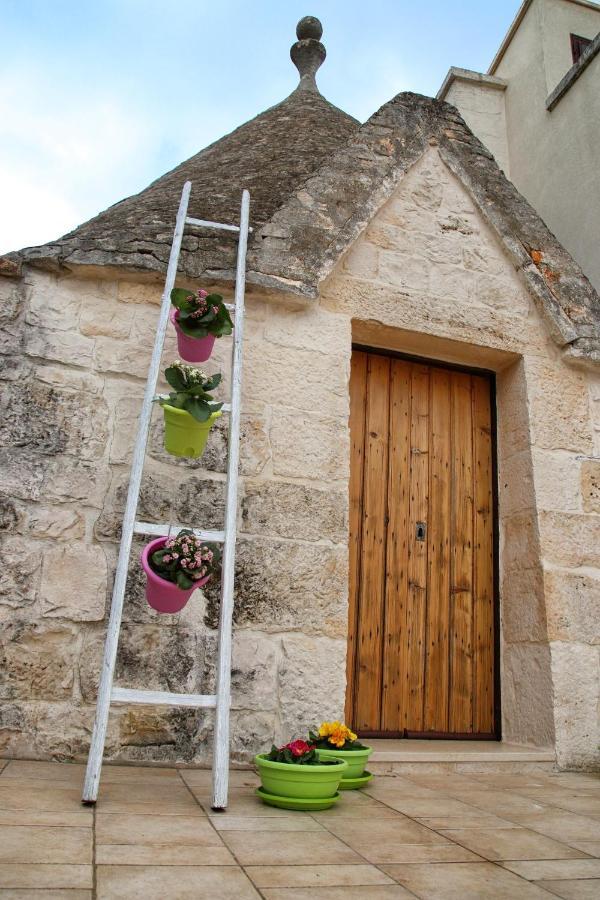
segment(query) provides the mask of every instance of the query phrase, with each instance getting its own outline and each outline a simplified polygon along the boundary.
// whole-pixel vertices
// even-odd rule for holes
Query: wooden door
[[[347,720],[363,735],[492,737],[495,733],[494,678],[494,517],[491,379],[487,376],[360,351],[353,352],[350,385],[351,403],[350,552]]]

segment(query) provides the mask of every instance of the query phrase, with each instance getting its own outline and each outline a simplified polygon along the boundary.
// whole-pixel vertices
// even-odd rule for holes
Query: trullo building
[[[146,188],[50,244],[10,254],[1,260],[3,384],[1,473],[3,553],[0,607],[3,637],[1,747],[6,755],[81,759],[88,749],[131,450],[182,182],[192,180],[191,216],[234,222],[244,187],[252,196],[244,375],[243,430],[233,669],[232,751],[237,760],[326,718],[344,716],[364,735],[501,739],[553,751],[560,766],[591,767],[597,759],[600,589],[600,300],[585,276],[450,104],[407,92],[394,97],[362,125],[325,100],[314,76],[325,55],[318,21],[302,20],[292,55],[302,78],[291,96],[202,151]],[[119,684],[209,693],[213,682],[218,589],[198,590],[181,615],[160,617],[145,605],[137,544],[132,561],[117,668]],[[162,420],[156,411],[138,514],[146,520],[220,526],[223,514],[225,424],[215,431],[201,461],[177,460],[162,449]],[[211,713],[121,707],[111,714],[106,755],[114,759],[209,761]],[[232,283],[235,241],[198,232],[185,237],[179,285],[228,293]],[[208,371],[227,370],[228,347],[222,339]],[[176,356],[173,333],[165,348],[165,362]]]

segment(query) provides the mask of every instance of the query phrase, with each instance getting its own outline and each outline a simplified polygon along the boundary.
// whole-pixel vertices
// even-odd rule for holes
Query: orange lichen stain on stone
[[[536,265],[540,264],[543,257],[543,255],[541,251],[537,250],[530,250],[530,255],[533,261]]]
[[[550,283],[556,283],[560,278],[560,273],[553,270],[546,266],[542,266],[542,273],[545,280]]]

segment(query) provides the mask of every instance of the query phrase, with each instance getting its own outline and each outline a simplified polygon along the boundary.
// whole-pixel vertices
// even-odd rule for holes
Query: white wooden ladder
[[[238,476],[245,285],[250,196],[247,190],[243,190],[239,226],[196,219],[186,216],[192,183],[188,180],[183,187],[169,260],[157,329],[139,421],[123,523],[93,729],[82,798],[83,804],[94,804],[97,799],[110,708],[111,704],[144,704],[215,709],[212,807],[223,810],[227,804],[229,772],[229,730],[233,596],[238,494]],[[136,520],[137,508],[152,410],[170,309],[170,296],[175,283],[182,240],[186,225],[238,232],[238,241],[234,305],[227,305],[233,313],[234,325],[233,329],[230,403],[223,406],[223,412],[230,412],[225,520],[223,531],[193,530],[203,540],[223,542],[217,678],[215,695],[188,694],[130,689],[113,685],[125,590],[133,535],[167,535],[170,528],[180,529],[183,525],[145,523]]]

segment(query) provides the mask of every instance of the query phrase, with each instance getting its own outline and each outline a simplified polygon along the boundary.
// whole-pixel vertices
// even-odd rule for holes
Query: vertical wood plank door
[[[350,481],[349,617],[346,718],[363,736],[496,737],[495,681],[494,526],[492,383],[490,377],[363,351],[353,351],[350,385],[351,474]]]

